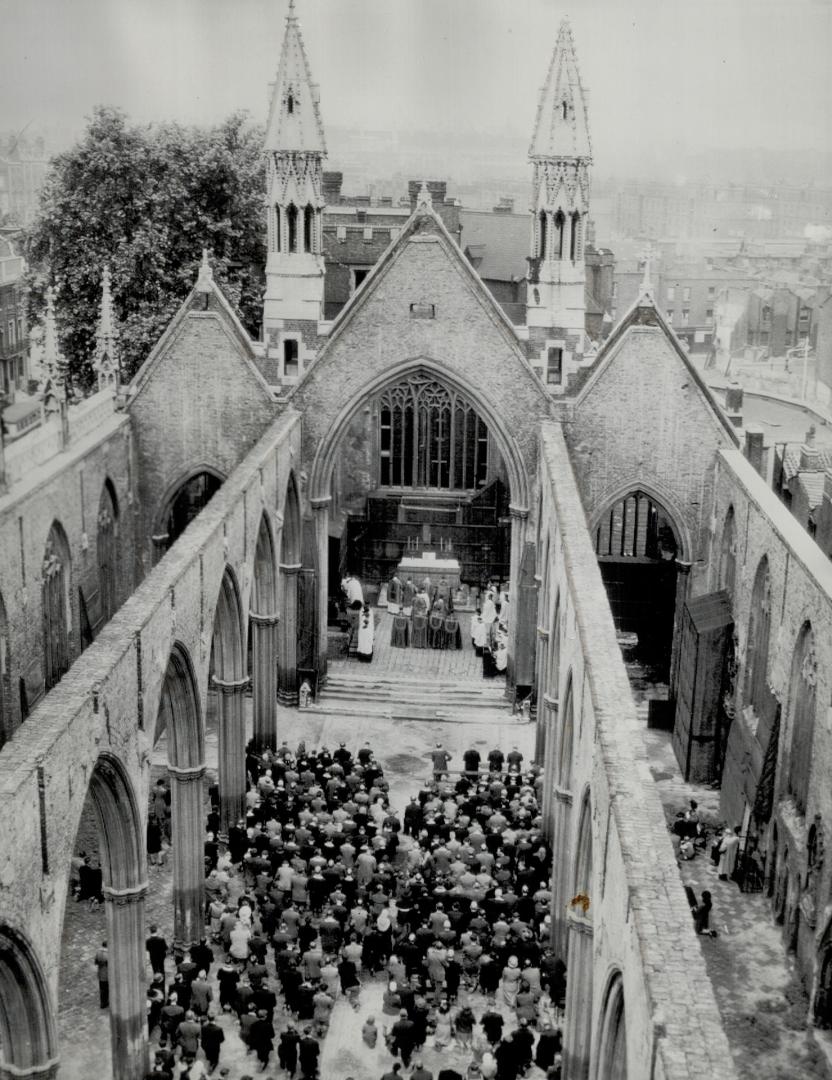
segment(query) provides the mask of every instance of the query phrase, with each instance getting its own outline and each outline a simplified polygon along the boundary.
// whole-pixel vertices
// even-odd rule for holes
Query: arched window
[[[108,479],[103,487],[99,503],[98,518],[97,549],[99,585],[99,604],[100,620],[102,624],[108,621],[118,607],[119,534],[118,527],[118,509],[116,495],[111,483]]]
[[[814,636],[811,625],[807,622],[800,631],[792,662],[789,695],[789,708],[791,715],[791,739],[787,779],[787,791],[793,797],[799,812],[805,815],[812,759],[812,748],[816,710],[817,665]]]
[[[475,490],[485,486],[488,476],[488,429],[471,404],[427,375],[414,374],[384,391],[378,401],[379,431],[379,478],[382,487],[432,488],[450,490]]]
[[[570,260],[574,263],[578,255],[580,232],[580,214],[574,211],[571,216],[571,222],[572,226],[570,240]]]
[[[44,686],[47,691],[57,683],[70,667],[70,637],[72,624],[71,593],[71,566],[69,546],[63,529],[59,523],[54,522],[47,538],[42,567],[42,598],[44,649]]]
[[[627,1080],[627,1059],[623,979],[618,971],[612,978],[605,999],[601,1021],[597,1078],[601,1080]]]
[[[560,735],[558,754],[557,783],[563,790],[570,790],[572,785],[572,769],[574,738],[574,697],[571,673],[567,677],[567,686],[561,712]]]
[[[769,646],[771,611],[771,591],[768,561],[765,555],[757,568],[752,594],[747,645],[743,696],[745,704],[749,704],[759,713],[764,713],[770,696],[767,683],[767,666]]]
[[[581,813],[578,828],[573,891],[575,896],[583,895],[591,899],[593,883],[593,852],[591,800],[590,793],[587,789],[582,802]],[[584,914],[591,918],[592,909],[591,904],[584,909]]]
[[[313,252],[313,234],[314,212],[312,205],[307,205],[304,209],[304,252]]]
[[[287,111],[290,115],[294,113],[295,99],[293,94],[291,90],[290,90],[287,97]]]
[[[286,210],[287,226],[287,247],[289,252],[293,253],[297,250],[298,232],[298,209],[294,204],[290,204]]]
[[[163,517],[164,525],[164,542],[160,545],[162,553],[171,546],[209,501],[222,484],[222,479],[214,472],[203,471],[195,474],[182,483],[169,503]]]
[[[274,208],[275,219],[275,229],[276,249],[278,252],[282,251],[282,220],[281,209],[277,204]]]
[[[566,219],[562,211],[558,210],[554,217],[554,257],[560,260],[563,258],[563,250],[565,226]]]
[[[568,104],[565,99],[562,103],[562,119],[565,120],[568,118]]]
[[[718,589],[725,589],[733,598],[735,580],[736,560],[736,535],[735,516],[733,506],[728,509],[723,528],[721,544],[718,578]]]
[[[541,259],[546,259],[547,232],[547,222],[548,218],[546,210],[541,210],[539,214],[539,237],[538,254]]]

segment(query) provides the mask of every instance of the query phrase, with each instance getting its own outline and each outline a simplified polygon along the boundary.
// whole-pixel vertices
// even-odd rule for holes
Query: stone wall
[[[601,1034],[605,992],[616,972],[623,973],[628,1077],[727,1079],[734,1076],[730,1053],[676,864],[661,803],[651,775],[628,682],[593,547],[587,533],[582,502],[560,426],[543,424],[541,467],[539,659],[538,707],[543,738],[539,758],[544,762],[546,823],[554,845],[555,938],[569,965],[565,1057],[571,1075],[596,1075],[605,1050]],[[586,832],[580,840],[582,805],[590,806],[591,836],[588,882],[581,884],[581,867],[587,853]],[[586,906],[574,900],[584,887]]]
[[[16,478],[6,495],[0,496],[0,594],[7,618],[8,677],[3,700],[5,726],[11,731],[20,721],[20,682],[23,678],[29,707],[36,703],[44,691],[44,639],[42,601],[42,568],[47,538],[55,521],[63,528],[69,548],[71,566],[69,591],[72,613],[69,646],[72,658],[80,653],[82,631],[79,588],[83,595],[89,627],[95,634],[102,623],[98,554],[98,513],[105,482],[112,484],[118,515],[118,548],[121,573],[117,575],[118,603],[131,593],[133,583],[135,484],[132,437],[128,417],[114,410],[112,396],[101,402],[98,394],[90,407],[72,415],[94,416],[95,425],[70,426],[70,442],[66,450],[40,461],[36,453],[24,475]],[[13,445],[17,454],[25,451],[30,437],[38,443],[40,428]]]
[[[743,701],[754,580],[762,558],[767,558],[771,593],[771,631],[765,678],[780,714],[772,819],[750,823],[765,856],[765,876],[778,916],[783,918],[785,945],[797,948],[801,970],[810,991],[818,973],[819,950],[832,918],[832,864],[821,855],[832,817],[832,792],[828,780],[828,764],[832,758],[832,728],[828,704],[832,698],[832,563],[740,453],[725,449],[719,456],[712,515],[715,547],[718,551],[728,511],[733,508],[737,534],[736,581],[733,601],[738,663],[734,702],[736,715],[730,732],[721,792],[721,808],[730,824],[742,822],[746,806],[754,808],[768,746],[760,719]],[[805,623],[810,622],[815,640],[816,713],[813,730],[805,814],[800,813],[787,793],[786,778],[792,747],[794,696],[791,677],[796,645]],[[820,830],[821,864],[812,875],[807,864],[807,835],[813,825]],[[717,568],[711,568],[715,588]]]
[[[140,576],[152,566],[154,553],[150,537],[159,526],[164,507],[188,478],[206,469],[227,478],[276,415],[276,404],[256,366],[251,342],[222,294],[215,287],[205,306],[199,293],[192,293],[129,388],[129,411],[136,439],[141,513],[137,539]]]
[[[709,521],[715,469],[715,454],[719,447],[735,444],[735,438],[679,345],[650,304],[640,312],[636,308],[608,340],[604,352],[576,400],[571,423],[566,423],[565,432],[590,528],[622,495],[639,488],[663,505],[681,534],[684,560],[693,562],[691,592],[701,593],[709,556]]]
[[[140,812],[139,851],[144,852],[144,822],[150,778],[150,759],[161,691],[173,643],[181,643],[192,662],[200,707],[199,727],[203,728],[214,614],[224,571],[230,567],[238,584],[242,611],[249,611],[258,530],[264,514],[270,522],[279,559],[284,501],[292,462],[299,457],[299,417],[289,411],[272,425],[204,510],[103,629],[100,634],[0,752],[0,789],[4,826],[0,833],[0,923],[27,936],[48,980],[51,1009],[56,1014],[60,964],[60,939],[70,860],[91,777],[103,754],[120,763],[127,785],[119,807],[126,813],[130,794]],[[111,850],[114,861],[138,883],[147,877],[143,865],[124,868],[124,851]],[[126,420],[120,417],[122,427],[112,441],[110,451],[123,440]],[[62,474],[68,501],[78,499]],[[143,986],[137,986],[142,1010],[144,1006]],[[39,768],[43,785],[43,799],[39,798]]]

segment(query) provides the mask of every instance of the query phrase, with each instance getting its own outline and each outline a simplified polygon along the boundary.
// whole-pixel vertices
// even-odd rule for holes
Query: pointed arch
[[[52,524],[46,542],[42,567],[42,602],[44,657],[44,687],[47,691],[53,687],[69,669],[72,657],[73,610],[72,605],[73,592],[71,553],[66,534],[57,518]]]
[[[200,766],[204,761],[204,734],[199,694],[191,658],[185,646],[177,641],[172,647],[166,669],[153,740],[155,746],[162,734],[167,734],[168,761],[171,765],[182,770]]]
[[[295,473],[291,471],[287,482],[286,493],[283,509],[283,523],[281,537],[281,563],[285,565],[292,565],[299,564],[301,560],[302,544],[302,533],[300,501]]]
[[[559,260],[563,260],[564,239],[566,227],[566,218],[562,210],[558,210],[555,214],[553,219],[554,231],[553,241],[554,249],[554,257]]]
[[[540,210],[538,217],[538,249],[537,254],[540,259],[545,259],[547,255],[548,227],[548,214],[546,210]]]
[[[298,239],[298,208],[294,203],[290,203],[286,210],[287,232],[287,249],[289,253],[294,253],[297,251]]]
[[[571,790],[573,779],[574,729],[574,696],[572,671],[567,672],[564,697],[560,710],[560,737],[558,743],[558,754],[557,769],[558,785],[565,790]]]
[[[798,812],[805,815],[807,802],[812,762],[812,752],[816,712],[817,662],[814,631],[810,622],[806,621],[799,632],[793,654],[789,687],[789,714],[791,734],[787,768],[787,791],[794,799]]]
[[[573,878],[573,887],[574,895],[584,895],[592,899],[593,873],[592,805],[590,790],[588,786],[583,794],[577,832]],[[588,918],[592,919],[592,903],[584,912]]]
[[[57,1031],[45,973],[30,942],[24,933],[4,924],[0,924],[0,1073],[24,1076],[31,1075],[50,1076],[57,1070]]]
[[[771,619],[771,582],[768,558],[764,555],[761,559],[756,570],[752,592],[748,626],[743,687],[743,701],[745,705],[751,705],[758,715],[766,715],[772,696],[768,688],[768,665]]]
[[[253,740],[257,751],[276,745],[277,662],[279,618],[276,557],[274,540],[268,517],[265,511],[261,517],[255,549],[250,617],[251,667],[253,707]]]
[[[217,692],[218,706],[218,760],[220,815],[220,831],[224,834],[244,815],[246,779],[245,764],[245,727],[244,698],[248,681],[245,642],[245,624],[242,617],[239,588],[232,569],[226,565],[222,578],[214,616],[211,654],[212,690]]]
[[[108,477],[103,484],[99,502],[97,522],[97,554],[99,597],[99,624],[107,623],[119,605],[119,571],[120,555],[119,532],[119,509],[117,496],[112,482]]]
[[[611,976],[603,1000],[600,1025],[598,1059],[597,1080],[627,1080],[627,1048],[623,976],[617,969]]]
[[[273,535],[267,514],[263,512],[258,530],[253,569],[252,609],[255,613],[263,615],[275,613],[277,606],[277,567]]]
[[[214,616],[212,643],[211,669],[215,677],[224,680],[241,680],[245,673],[245,653],[244,649],[245,637],[241,612],[240,595],[236,577],[231,567],[226,566],[224,570]]]
[[[289,475],[283,507],[283,522],[281,538],[280,573],[280,602],[278,685],[278,700],[283,704],[291,706],[298,704],[298,683],[297,660],[299,622],[298,617],[299,579],[302,563],[302,526],[300,500],[296,478],[293,470]]]
[[[304,208],[303,215],[303,247],[305,252],[310,253],[314,252],[314,217],[315,211],[311,204],[307,204]]]
[[[736,525],[734,508],[732,504],[728,509],[723,526],[720,546],[717,585],[718,589],[725,589],[733,599],[734,592],[736,568]]]

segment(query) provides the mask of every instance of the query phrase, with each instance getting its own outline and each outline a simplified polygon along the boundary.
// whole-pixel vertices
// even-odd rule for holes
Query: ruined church
[[[543,784],[543,823],[553,850],[552,944],[568,970],[563,1080],[684,1080],[734,1076],[730,1053],[647,757],[622,651],[635,649],[667,691],[650,702],[649,722],[669,728],[683,779],[718,784],[724,817],[739,824],[810,994],[813,1023],[832,1025],[832,870],[823,860],[825,826],[832,820],[828,703],[832,694],[832,568],[758,475],[741,427],[718,405],[654,300],[649,284],[598,350],[587,339],[584,308],[592,153],[587,105],[569,25],[561,24],[540,96],[529,148],[529,238],[525,320],[512,320],[480,277],[433,199],[437,186],[420,182],[407,220],[341,207],[335,242],[377,243],[383,252],[334,317],[327,309],[325,114],[293,6],[289,7],[266,126],[266,280],[261,338],[252,340],[213,276],[207,251],[192,291],[129,386],[117,385],[118,329],[105,279],[96,360],[99,392],[77,405],[66,405],[51,299],[46,314],[45,423],[4,450],[0,513],[0,1078],[57,1076],[62,1058],[57,1026],[61,939],[70,863],[83,813],[97,822],[110,955],[112,1067],[116,1080],[142,1080],[148,1066],[144,973],[147,811],[153,749],[164,734],[172,798],[174,930],[180,946],[200,940],[205,912],[201,811],[208,696],[216,699],[221,827],[244,813],[246,741],[270,747],[291,735],[282,725],[304,684],[325,701],[336,604],[345,572],[379,587],[405,558],[456,561],[460,586],[474,590],[490,578],[508,583],[507,696],[530,701]]]

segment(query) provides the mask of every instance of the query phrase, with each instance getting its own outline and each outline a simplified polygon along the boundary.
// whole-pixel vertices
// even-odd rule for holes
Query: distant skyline
[[[423,131],[491,134],[528,139],[561,17],[570,16],[583,81],[588,90],[595,167],[602,173],[636,173],[640,162],[662,163],[665,175],[674,176],[674,167],[715,148],[832,152],[832,0],[582,0],[571,8],[554,0],[297,0],[297,10],[314,76],[320,84],[324,126],[392,130],[406,142],[409,133]],[[136,121],[214,122],[243,107],[259,122],[265,118],[268,88],[278,62],[288,0],[2,0],[3,35],[0,39],[0,130],[18,130],[29,124],[59,146],[75,139],[95,104],[119,105]],[[457,164],[450,153],[447,172]]]

